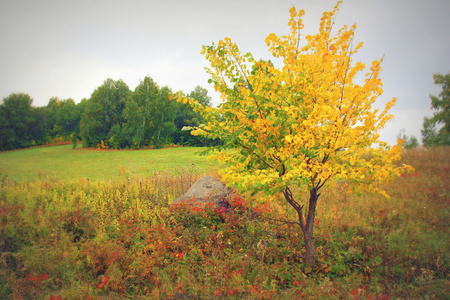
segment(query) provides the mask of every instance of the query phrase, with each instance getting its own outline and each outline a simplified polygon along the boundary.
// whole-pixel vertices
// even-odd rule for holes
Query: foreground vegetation
[[[60,180],[53,176],[27,182],[3,178],[0,185],[0,299],[113,299],[117,298],[206,299],[281,299],[304,298],[331,299],[446,298],[449,294],[449,181],[450,159],[448,148],[410,150],[404,153],[402,161],[415,167],[416,172],[399,178],[386,188],[392,200],[372,195],[352,196],[343,183],[323,192],[317,215],[315,236],[318,254],[318,267],[313,270],[304,266],[304,246],[299,242],[297,225],[278,220],[295,220],[294,214],[280,198],[269,201],[259,198],[236,197],[232,203],[233,211],[227,212],[211,208],[175,207],[170,205],[173,199],[184,192],[196,179],[205,173],[188,171],[156,173],[152,176],[125,176],[112,181],[77,179]]]

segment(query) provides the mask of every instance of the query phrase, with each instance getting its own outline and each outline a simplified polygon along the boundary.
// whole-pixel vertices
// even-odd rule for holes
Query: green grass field
[[[193,169],[199,172],[205,172],[218,167],[217,163],[213,161],[208,161],[206,157],[198,154],[203,148],[187,147],[178,147],[161,149],[141,150],[115,150],[77,149],[73,150],[71,145],[43,147],[4,152],[0,153],[0,175],[6,175],[10,179],[18,181],[26,181],[54,177],[63,180],[78,178],[87,178],[91,180],[114,180],[128,176],[148,176],[155,172],[183,172]]]

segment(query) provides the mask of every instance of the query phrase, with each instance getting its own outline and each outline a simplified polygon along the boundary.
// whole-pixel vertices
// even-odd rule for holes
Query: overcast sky
[[[289,33],[288,22],[291,5],[306,11],[304,34],[317,32],[322,12],[331,10],[338,1],[330,0],[166,0],[126,0],[121,1],[111,0],[0,0],[0,100],[15,92],[27,93],[34,99],[33,106],[46,106],[51,96],[63,99],[72,98],[78,103],[82,98],[86,98],[109,77],[123,80],[133,90],[145,76],[149,75],[161,86],[168,86],[174,91],[191,92],[197,84],[208,89],[214,103],[218,105],[219,97],[207,82],[208,78],[204,68],[208,66],[205,58],[200,53],[201,47],[229,36],[235,42],[243,53],[252,52],[255,59],[271,57],[263,40],[270,32],[280,35]],[[401,128],[421,139],[420,131],[424,116],[432,114],[429,94],[439,95],[440,87],[435,85],[432,77],[434,73],[447,74],[450,70],[450,0],[344,0],[337,17],[335,28],[357,23],[356,41],[365,44],[354,59],[370,65],[371,61],[385,56],[381,77],[384,85],[384,94],[378,99],[380,106],[396,96],[398,104],[391,110],[395,118],[382,133],[382,139],[393,144]]]

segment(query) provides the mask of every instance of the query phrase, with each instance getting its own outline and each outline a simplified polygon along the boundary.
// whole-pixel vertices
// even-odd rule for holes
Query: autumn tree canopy
[[[270,195],[282,193],[287,201],[297,212],[299,225],[303,233],[307,256],[306,264],[313,267],[315,263],[315,249],[313,239],[313,230],[316,206],[320,195],[319,190],[333,179],[355,183],[366,190],[384,192],[379,189],[379,184],[399,175],[404,167],[397,167],[395,163],[400,159],[401,141],[392,147],[379,139],[379,132],[392,117],[388,112],[395,103],[395,98],[388,102],[381,111],[372,106],[383,91],[380,77],[381,61],[373,61],[363,81],[360,74],[365,70],[365,63],[352,61],[352,56],[361,48],[362,42],[355,45],[353,39],[356,25],[349,27],[345,26],[336,32],[332,31],[335,17],[340,1],[332,11],[323,13],[318,33],[302,38],[301,31],[303,27],[302,18],[304,11],[291,7],[289,23],[291,34],[283,37],[270,33],[265,41],[274,59],[274,64],[264,60],[256,61],[251,53],[241,54],[237,45],[227,38],[209,46],[203,46],[202,54],[209,60],[211,67],[208,71],[215,89],[221,94],[222,104],[217,108],[203,106],[192,99],[180,97],[179,101],[188,102],[205,116],[206,122],[192,133],[223,140],[224,144],[212,149],[213,157],[227,164],[222,179],[242,191],[261,192]],[[295,185],[310,196],[306,206],[290,189]],[[231,147],[234,151],[221,151]]]

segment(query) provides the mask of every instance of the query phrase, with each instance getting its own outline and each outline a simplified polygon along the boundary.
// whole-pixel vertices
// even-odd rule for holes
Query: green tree
[[[35,124],[35,117],[32,105],[33,99],[28,94],[20,93],[14,93],[3,99],[3,102],[0,106],[0,150],[7,150],[28,147],[33,145],[33,138],[37,138],[39,136],[33,136],[32,129]]]
[[[193,109],[189,104],[185,103],[177,103],[177,111],[175,121],[176,130],[174,134],[174,142],[178,144],[194,146],[201,146],[206,144],[205,138],[191,135],[190,133],[192,129],[186,129],[191,127],[199,126],[204,120],[201,114]],[[204,106],[212,106],[211,98],[208,94],[208,92],[206,89],[199,86],[196,86],[192,92],[186,96],[195,100],[200,104]],[[181,91],[175,96],[184,96]]]
[[[55,136],[59,133],[55,132],[58,131],[56,127],[55,129],[56,121],[56,117],[58,109],[60,105],[60,101],[57,97],[53,97],[51,98],[50,98],[46,108],[48,131],[49,136],[52,138],[57,137]]]
[[[80,129],[82,116],[83,115],[85,106],[88,101],[86,98],[84,98],[77,104],[76,109],[77,107],[77,116],[79,119],[77,126],[77,129],[72,136],[71,140],[73,145],[74,150],[77,146],[77,142],[82,139],[81,136],[81,127]]]
[[[399,139],[403,140],[403,147],[406,149],[411,149],[416,147],[420,145],[419,144],[417,137],[413,135],[410,136],[406,134],[406,130],[402,128],[397,136],[397,139]]]
[[[48,116],[47,112],[46,107],[32,107],[34,116],[34,122],[30,129],[30,133],[32,137],[32,146],[37,145],[43,145],[51,141],[48,135]]]
[[[204,106],[208,106],[211,107],[212,105],[211,98],[208,94],[208,90],[199,86],[196,86],[194,89],[188,96],[189,97],[196,100],[199,103]],[[199,118],[201,118],[201,115],[198,115]]]
[[[129,87],[121,80],[114,81],[109,77],[104,83],[93,92],[90,98],[84,105],[84,110],[81,118],[80,127],[80,131],[84,147],[91,147],[101,143],[109,144],[110,139],[114,140],[120,136],[121,132],[123,118],[122,113],[131,94]]]
[[[124,126],[123,130],[127,137],[127,144],[135,148],[139,148],[148,145],[151,139],[152,115],[154,112],[156,99],[159,98],[160,90],[156,82],[151,77],[146,76],[135,89],[131,98],[127,101],[125,110],[124,111]]]
[[[68,137],[75,133],[75,132],[79,131],[79,124],[81,119],[81,115],[77,108],[77,105],[74,100],[70,98],[63,101],[63,105],[58,112],[57,116],[57,123],[61,129],[62,135]]]
[[[172,101],[171,98],[172,93],[169,87],[165,86],[160,89],[158,96],[154,100],[152,104],[152,110],[150,113],[150,130],[152,137],[152,144],[156,146],[156,147],[160,147],[172,142],[172,138],[176,128],[174,122],[176,115],[176,102]]]
[[[46,108],[48,117],[50,134],[54,138],[61,137],[65,140],[70,140],[73,135],[79,135],[79,126],[81,119],[81,111],[73,99],[59,100],[56,96],[50,99],[48,104]]]
[[[424,129],[421,129],[422,138],[422,142],[425,147],[430,147],[437,146],[441,145],[442,141],[441,137],[438,133],[435,122],[431,118],[427,117],[424,117],[423,128]]]
[[[149,145],[160,147],[170,143],[175,129],[174,121],[176,112],[176,102],[170,100],[171,90],[167,87],[160,88],[154,80],[147,75],[136,88],[131,98],[127,103],[124,112],[124,122],[123,131],[126,135],[127,143],[134,148],[138,148]]]
[[[432,117],[425,117],[424,119],[422,132],[422,141],[424,145],[428,147],[435,146],[450,145],[450,73],[445,75],[437,74],[433,74],[434,83],[442,86],[442,90],[439,96],[430,95],[432,108],[435,111]],[[439,129],[437,129],[438,126],[443,126]]]
[[[213,157],[226,164],[223,179],[241,191],[261,192],[270,196],[281,194],[296,213],[297,223],[302,232],[306,251],[305,264],[313,268],[317,259],[313,233],[316,210],[322,188],[333,181],[350,183],[361,191],[375,191],[387,196],[380,184],[402,174],[408,167],[396,167],[401,154],[401,140],[394,148],[380,140],[378,133],[392,117],[388,112],[395,103],[395,98],[388,102],[384,110],[373,109],[373,103],[382,93],[382,84],[379,77],[381,61],[373,61],[362,86],[358,76],[366,68],[362,62],[353,63],[351,57],[363,44],[353,45],[355,25],[350,28],[345,26],[336,33],[331,31],[338,4],[333,11],[323,13],[318,34],[306,36],[306,45],[300,45],[303,12],[291,7],[289,24],[292,34],[280,37],[272,33],[265,39],[273,56],[283,62],[279,69],[266,62],[256,62],[250,53],[242,55],[237,46],[227,37],[216,45],[204,46],[202,52],[211,64],[210,75],[215,89],[220,92],[223,103],[217,108],[206,107],[191,99],[178,99],[182,102],[188,102],[205,117],[205,122],[192,133],[225,140],[223,145],[214,148]],[[309,197],[306,203],[292,190],[294,186]],[[221,151],[229,148],[235,151]]]

